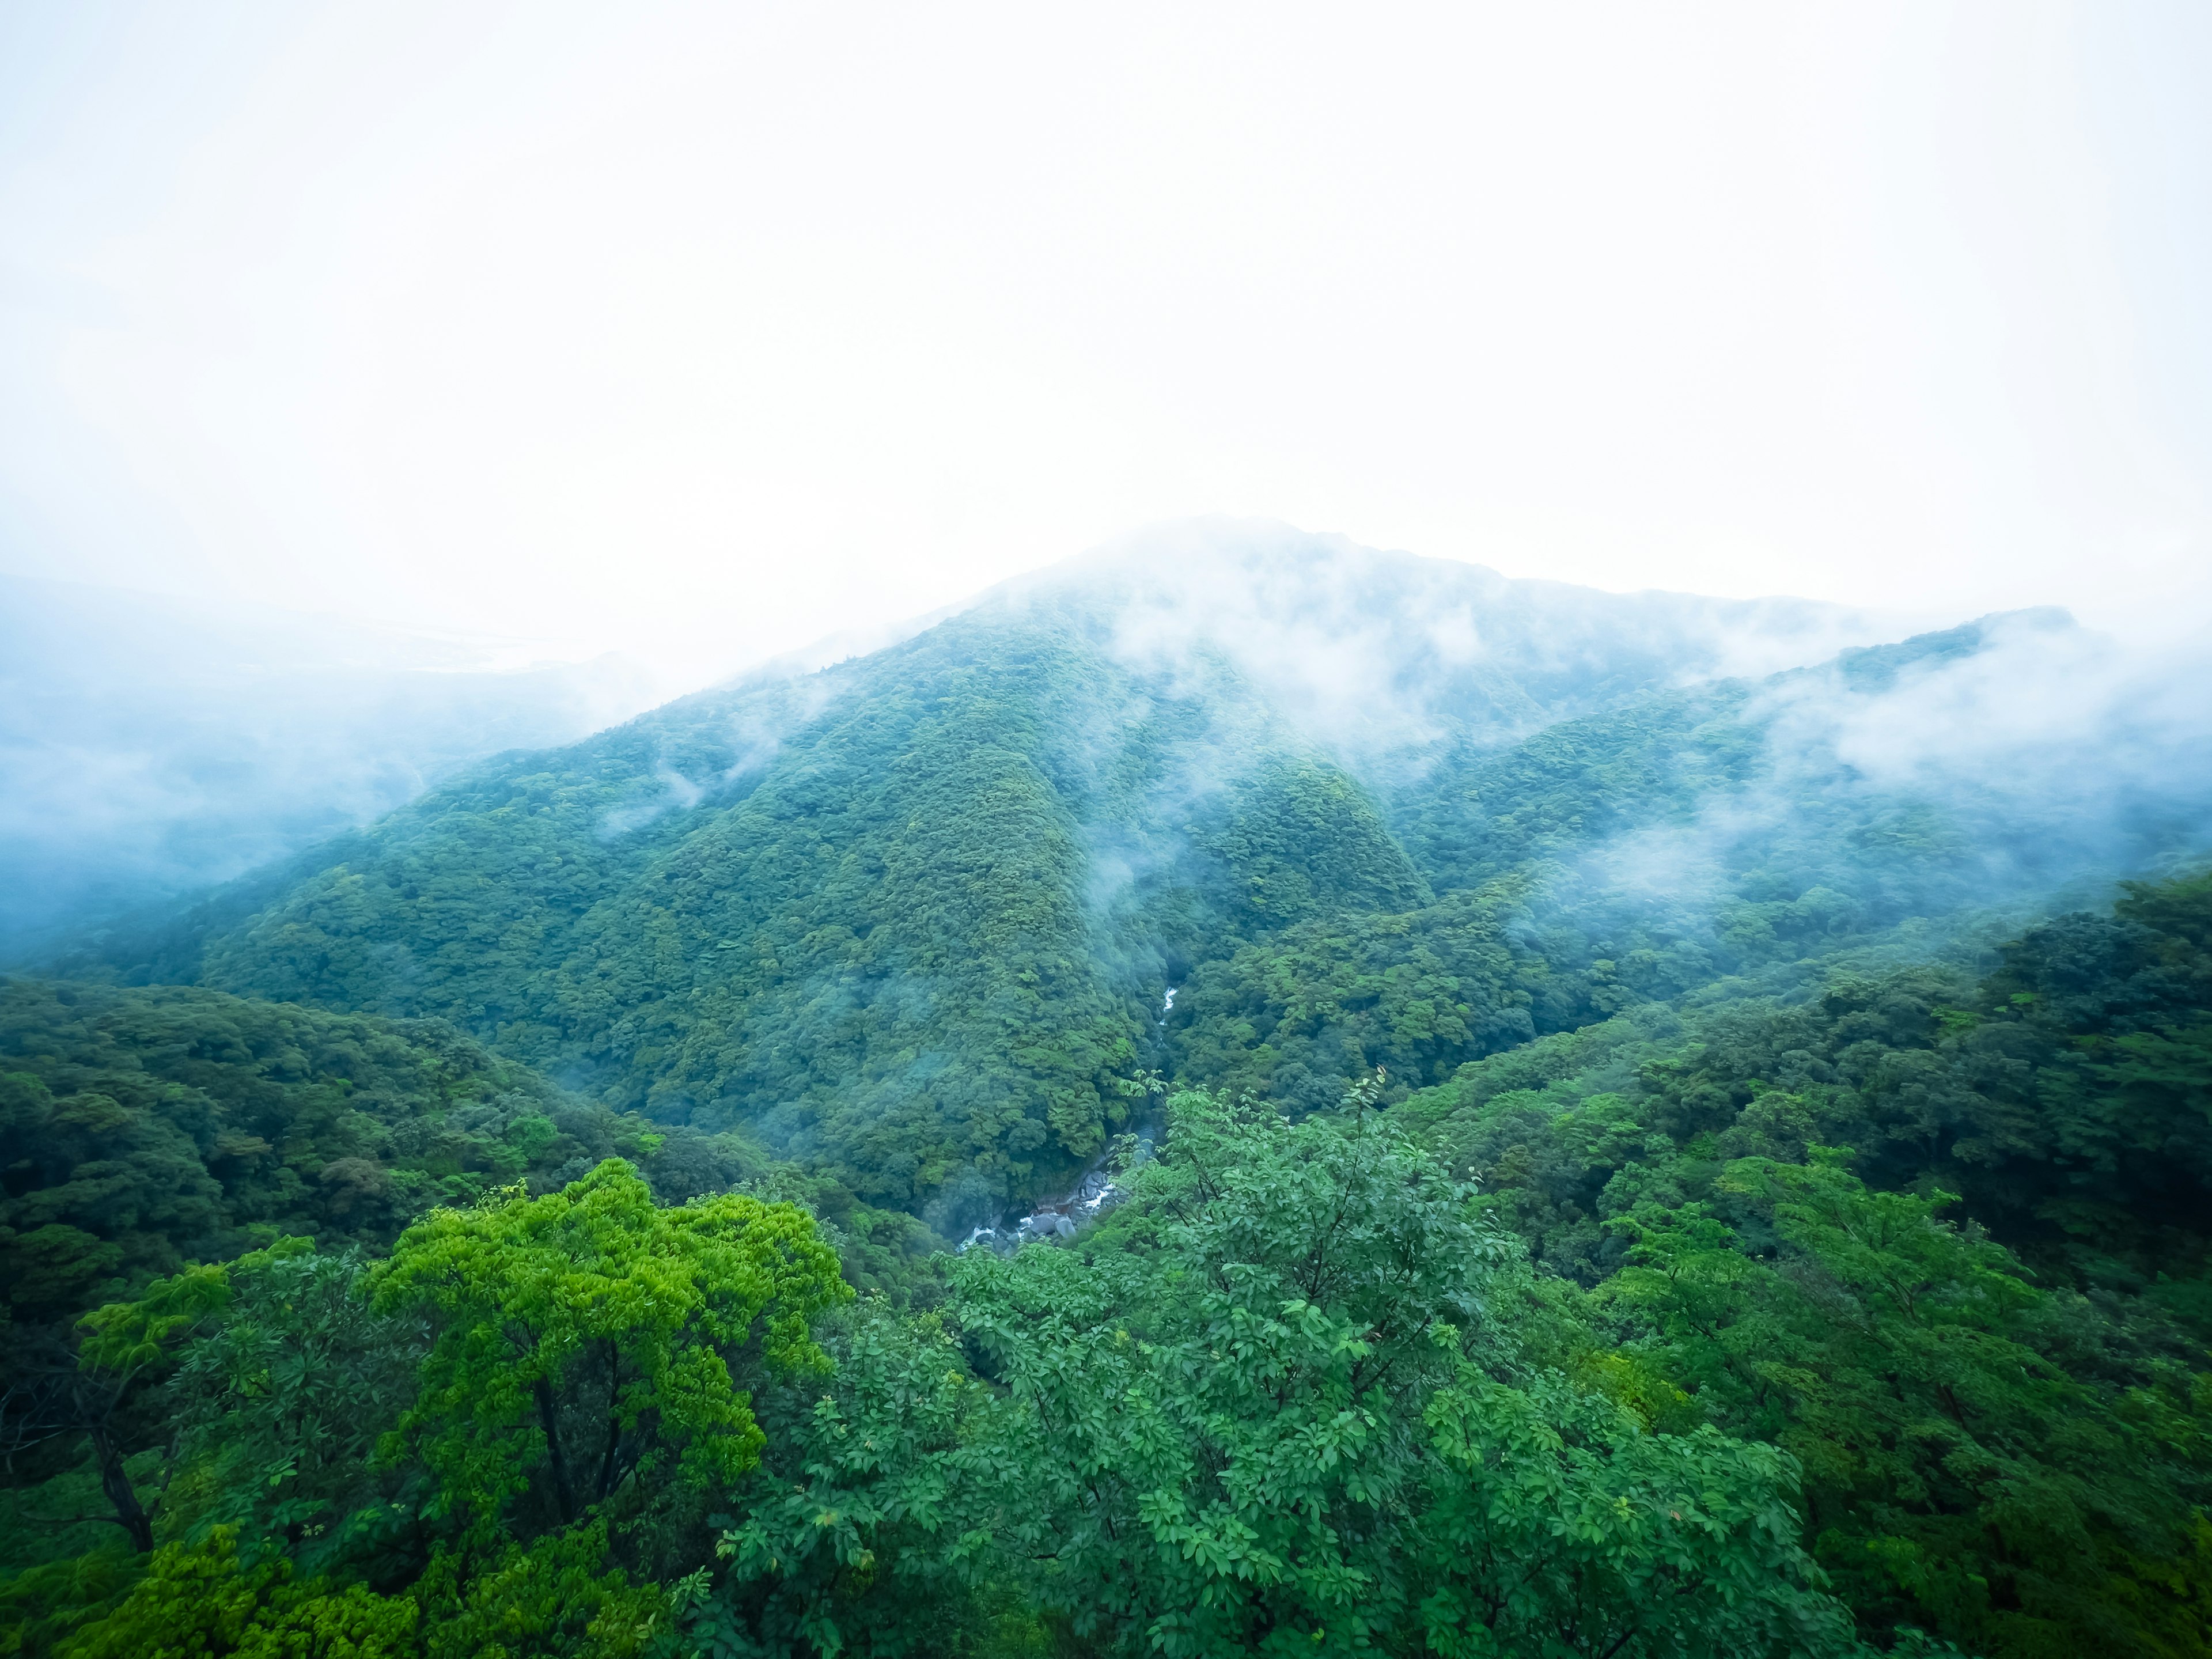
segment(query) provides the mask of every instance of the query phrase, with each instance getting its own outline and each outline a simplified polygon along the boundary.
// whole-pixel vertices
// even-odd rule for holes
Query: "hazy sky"
[[[1211,6],[102,4],[15,0],[0,18],[0,568],[641,650],[703,668],[925,609],[1152,520],[1200,512],[1267,514],[1370,543],[1610,586],[1787,592],[1945,613],[2057,600],[2097,621],[2202,619],[2212,601],[2212,6],[2125,4]]]

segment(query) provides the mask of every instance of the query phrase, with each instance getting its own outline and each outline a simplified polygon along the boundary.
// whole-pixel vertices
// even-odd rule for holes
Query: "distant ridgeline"
[[[1899,754],[1888,727],[1923,724],[1913,696],[2005,639],[2063,636],[2071,624],[2033,614],[1835,655],[1870,625],[1822,606],[1599,593],[1265,529],[1235,527],[1047,572],[899,645],[803,678],[763,678],[699,694],[568,748],[501,757],[361,832],[230,888],[149,933],[109,937],[61,964],[70,975],[199,984],[241,996],[451,1024],[613,1109],[711,1133],[735,1127],[878,1204],[920,1212],[947,1235],[1062,1186],[1128,1121],[1130,1079],[1146,1070],[1313,1110],[1379,1065],[1391,1100],[1528,1041],[1748,975],[1772,988],[1856,946],[1926,952],[1971,911],[2142,866],[2176,841],[2172,824],[2023,816],[2004,782]]]

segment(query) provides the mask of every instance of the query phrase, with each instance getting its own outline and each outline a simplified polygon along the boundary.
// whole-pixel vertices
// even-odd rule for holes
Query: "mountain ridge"
[[[1450,605],[1413,607],[1404,592],[1346,621],[1329,596],[1395,570],[1401,590],[1526,594],[1495,574],[1297,539],[1297,568],[1241,610],[1216,605],[1178,640],[1160,631],[1160,593],[1280,552],[1267,538],[1178,566],[1173,585],[1099,595],[1097,558],[1059,568],[881,650],[805,673],[751,673],[563,748],[500,756],[358,834],[204,906],[168,952],[103,947],[100,971],[407,1018],[435,1015],[617,1107],[707,1127],[741,1126],[876,1201],[931,1211],[988,1210],[1085,1161],[1129,1121],[1125,1086],[1148,1066],[1211,1073],[1311,1107],[1366,1065],[1389,1065],[1409,1087],[1588,1012],[1589,963],[1629,985],[1647,957],[1675,964],[1632,990],[1657,995],[1711,966],[1710,918],[1610,906],[1601,933],[1659,928],[1647,945],[1593,937],[1553,962],[1514,937],[1531,898],[1565,890],[1574,858],[1750,785],[1766,754],[1747,708],[1754,683],[1697,678],[1717,660],[1713,617],[1774,614],[1588,596],[1595,615],[1564,639],[1543,611],[1577,597],[1561,584],[1471,635]],[[1957,634],[1885,647],[1914,659],[1972,647]],[[1784,632],[1833,622],[1817,607],[1784,612]],[[1175,984],[1189,988],[1164,1025],[1155,1012]],[[1311,981],[1289,1005],[1264,987]]]

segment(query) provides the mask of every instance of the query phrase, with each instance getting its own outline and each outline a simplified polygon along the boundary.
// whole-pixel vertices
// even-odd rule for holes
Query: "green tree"
[[[945,1656],[1027,1652],[1041,1638],[1034,1614],[1018,1595],[1018,1579],[993,1547],[994,1523],[1029,1479],[1000,1424],[1000,1403],[969,1372],[951,1330],[935,1314],[905,1319],[873,1297],[834,1323],[823,1338],[837,1366],[832,1379],[776,1390],[771,1449],[737,1499],[743,1518],[721,1538],[719,1553],[729,1563],[689,1623],[688,1637],[708,1659],[762,1655]]]
[[[603,1519],[545,1534],[524,1546],[510,1546],[482,1560],[464,1551],[440,1553],[412,1593],[423,1609],[427,1659],[635,1659],[665,1649],[671,1627],[668,1599],[654,1584],[635,1583],[623,1570],[607,1566],[609,1533]]]
[[[413,1396],[416,1370],[427,1350],[428,1331],[418,1314],[377,1314],[365,1295],[370,1266],[357,1252],[326,1255],[295,1249],[246,1257],[228,1268],[229,1297],[219,1320],[181,1351],[166,1390],[179,1466],[164,1492],[173,1525],[229,1524],[250,1540],[268,1538],[308,1555],[323,1553],[349,1512],[380,1501],[392,1473],[375,1467],[374,1449]]]
[[[1004,1547],[1038,1564],[1038,1593],[1081,1634],[1113,1652],[1337,1654],[1439,1646],[1452,1653],[1620,1656],[1844,1651],[1849,1620],[1821,1594],[1794,1536],[1790,1460],[1717,1434],[1657,1437],[1611,1402],[1583,1395],[1539,1363],[1531,1344],[1539,1293],[1518,1252],[1420,1147],[1373,1115],[1300,1122],[1188,1093],[1175,1097],[1165,1156],[1133,1178],[1137,1195],[1115,1224],[1128,1246],[1087,1262],[1072,1251],[1031,1248],[1005,1261],[970,1255],[956,1280],[956,1315],[1010,1392],[1009,1435],[1024,1472],[1000,1505]]]
[[[379,1596],[361,1585],[336,1586],[325,1580],[297,1581],[291,1563],[279,1555],[243,1564],[235,1528],[219,1528],[198,1544],[170,1543],[155,1553],[149,1571],[114,1612],[77,1633],[62,1650],[64,1659],[397,1659],[413,1651],[419,1610],[413,1600]]]
[[[0,1401],[0,1447],[11,1457],[57,1443],[86,1443],[113,1518],[137,1553],[153,1549],[156,1502],[144,1502],[128,1464],[168,1437],[157,1386],[168,1376],[179,1350],[191,1337],[210,1327],[229,1304],[232,1294],[230,1265],[196,1266],[150,1285],[131,1301],[106,1304],[80,1319],[73,1347],[47,1334],[27,1352],[10,1355],[9,1385]],[[306,1240],[284,1239],[236,1264],[244,1268],[312,1249]]]
[[[392,1445],[417,1449],[441,1481],[447,1502],[489,1537],[517,1500],[531,1499],[537,1524],[565,1526],[641,1481],[693,1492],[736,1481],[756,1464],[764,1438],[732,1368],[762,1361],[771,1373],[821,1364],[807,1321],[852,1293],[839,1279],[836,1258],[801,1209],[732,1194],[662,1208],[629,1165],[612,1160],[564,1189],[534,1200],[515,1194],[467,1211],[439,1211],[408,1231],[374,1276],[374,1305],[380,1313],[427,1316],[433,1333],[418,1394]]]
[[[1775,1245],[1772,1259],[1751,1256],[1711,1203],[1644,1206],[1622,1224],[1635,1239],[1630,1262],[1601,1292],[1602,1301],[1635,1313],[1650,1357],[1726,1429],[1774,1440],[1803,1463],[1810,1540],[1871,1632],[1921,1624],[1982,1652],[2002,1656],[2091,1651],[2147,1658],[2170,1651],[2166,1636],[2204,1595],[2192,1510],[2203,1499],[2203,1382],[2175,1371],[2159,1387],[2118,1389],[2066,1369],[2065,1308],[2032,1285],[2007,1251],[1938,1218],[1953,1196],[1871,1192],[1828,1153],[1808,1166],[1749,1158],[1729,1165],[1718,1192]]]

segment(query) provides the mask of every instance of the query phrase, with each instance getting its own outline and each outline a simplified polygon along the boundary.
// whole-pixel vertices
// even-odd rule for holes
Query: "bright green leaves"
[[[413,1595],[425,1607],[426,1659],[635,1659],[665,1651],[669,1602],[656,1585],[633,1583],[626,1571],[607,1565],[608,1536],[605,1522],[596,1521],[505,1550],[474,1574],[460,1571],[468,1557],[459,1553],[440,1556],[416,1587]]]
[[[666,1632],[667,1601],[659,1590],[605,1567],[605,1528],[594,1524],[505,1550],[482,1571],[461,1574],[458,1555],[441,1555],[407,1595],[380,1595],[361,1584],[301,1577],[281,1553],[242,1560],[236,1528],[219,1527],[198,1542],[169,1544],[155,1553],[147,1574],[106,1617],[91,1624],[64,1650],[72,1659],[187,1659],[188,1656],[229,1656],[234,1659],[641,1659]]]
[[[109,1617],[90,1626],[67,1649],[73,1659],[166,1659],[166,1656],[224,1655],[254,1659],[392,1659],[415,1653],[418,1607],[412,1599],[378,1596],[359,1584],[340,1588],[323,1581],[295,1582],[291,1563],[278,1556],[246,1567],[240,1564],[235,1529],[224,1527],[196,1545],[171,1544],[155,1553],[149,1573]]]
[[[81,1364],[114,1373],[131,1373],[162,1363],[181,1339],[222,1312],[230,1303],[232,1264],[196,1265],[176,1275],[153,1282],[137,1299],[106,1304],[79,1320]],[[271,1256],[301,1254],[312,1249],[311,1240],[284,1239],[269,1251],[255,1252],[235,1265],[246,1268]]]
[[[757,1463],[763,1437],[731,1367],[758,1360],[782,1372],[820,1363],[807,1321],[850,1294],[839,1278],[836,1257],[800,1209],[732,1194],[661,1209],[628,1165],[611,1161],[564,1190],[535,1200],[517,1198],[474,1211],[441,1211],[408,1231],[374,1279],[380,1311],[416,1310],[430,1317],[434,1333],[416,1403],[404,1420],[401,1441],[415,1444],[444,1484],[449,1502],[488,1522],[527,1493],[554,1522],[565,1524],[635,1481],[652,1478],[695,1488],[736,1480]]]

